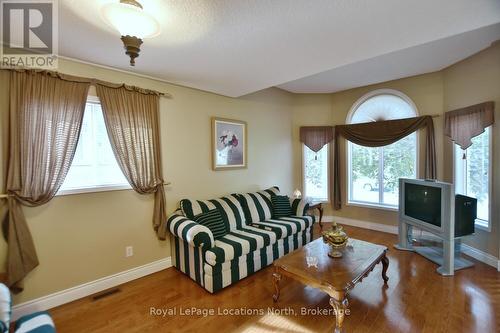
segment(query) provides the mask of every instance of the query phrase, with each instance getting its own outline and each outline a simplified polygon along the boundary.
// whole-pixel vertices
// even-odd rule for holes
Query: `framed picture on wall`
[[[246,122],[235,120],[213,117],[212,120],[212,164],[213,170],[229,170],[243,168],[247,168],[247,126]]]

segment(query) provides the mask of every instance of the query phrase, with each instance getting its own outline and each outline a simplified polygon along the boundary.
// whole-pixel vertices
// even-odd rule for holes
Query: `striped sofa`
[[[267,190],[253,193],[241,194],[234,194],[217,199],[209,200],[195,200],[185,199],[180,201],[180,209],[168,218],[167,227],[173,236],[174,242],[174,249],[173,262],[175,267],[184,273],[209,292],[214,293],[236,282],[269,265],[276,259],[310,242],[312,238],[313,225],[315,221],[314,217],[306,215],[308,206],[303,200],[297,199],[292,202],[292,216],[275,219],[271,218],[272,212],[271,195],[279,195],[279,190],[276,186]],[[194,216],[216,208],[222,213],[224,222],[228,224],[229,232],[221,238],[215,240],[210,229],[192,220]]]

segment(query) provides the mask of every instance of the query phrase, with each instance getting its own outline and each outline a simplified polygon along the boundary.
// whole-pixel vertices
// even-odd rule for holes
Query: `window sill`
[[[126,184],[127,185],[124,184],[120,185],[112,185],[98,186],[83,188],[79,188],[63,190],[59,190],[56,195],[57,196],[61,196],[79,194],[91,193],[102,192],[112,191],[125,190],[131,190],[132,188],[130,185]]]
[[[329,203],[329,200],[310,200],[308,201],[306,200],[308,204],[312,205],[321,204],[325,204]]]
[[[486,232],[491,232],[491,228],[489,223],[487,221],[476,219],[475,224],[475,228]]]
[[[396,212],[399,210],[398,207],[382,205],[378,204],[368,203],[363,202],[349,201],[346,205],[346,206],[350,206],[366,208],[376,209],[389,211]]]

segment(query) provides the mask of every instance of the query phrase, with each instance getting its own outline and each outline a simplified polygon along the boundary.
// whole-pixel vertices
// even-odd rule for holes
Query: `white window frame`
[[[349,206],[369,208],[391,211],[398,211],[399,209],[398,205],[382,204],[383,186],[383,173],[384,172],[379,172],[379,203],[361,201],[352,199],[352,190],[353,186],[352,181],[352,162],[351,164],[352,145],[349,140],[345,140],[347,156],[346,180],[347,179],[346,185],[347,201],[346,205]],[[381,95],[393,95],[402,99],[410,105],[415,112],[415,117],[419,116],[418,110],[414,102],[405,94],[397,90],[391,89],[377,89],[367,93],[358,99],[352,106],[346,118],[346,124],[350,124],[353,117],[359,106],[369,99]],[[419,133],[415,131],[416,139],[415,167],[416,177],[417,179],[420,174],[420,152]],[[383,171],[383,154],[381,149],[379,149],[379,167]]]
[[[475,228],[488,232],[491,232],[491,222],[493,210],[492,207],[493,183],[492,175],[493,171],[493,126],[489,126],[489,153],[488,188],[488,210],[489,220],[487,221],[477,218],[475,221]],[[457,167],[456,162],[457,158],[456,154],[457,146],[455,143],[452,143],[453,147],[453,182],[455,186],[455,191],[457,194],[456,187]],[[466,168],[463,164],[461,168]]]
[[[123,190],[130,190],[133,188],[129,185],[105,185],[103,186],[93,186],[77,188],[74,189],[60,190],[56,193],[56,196],[61,196],[78,194],[91,193],[103,192]]]
[[[330,142],[323,147],[326,147],[327,157],[327,196],[326,200],[318,201],[313,201],[314,204],[321,203],[329,203],[331,198],[331,190],[330,185],[331,181],[330,176],[331,178],[331,172],[330,168],[331,166],[330,159],[332,158],[331,153],[331,149]],[[303,198],[307,198],[306,188],[305,183],[305,152],[306,146],[303,142],[302,145],[302,187],[303,191],[302,196]]]
[[[126,190],[133,190],[129,183],[125,184],[115,184],[92,186],[88,186],[76,188],[68,189],[60,189],[56,194],[56,196],[61,196],[79,194],[90,193],[105,192],[109,191]],[[92,96],[88,95],[87,98],[86,104],[88,103],[97,104],[101,105],[99,98],[96,96]]]

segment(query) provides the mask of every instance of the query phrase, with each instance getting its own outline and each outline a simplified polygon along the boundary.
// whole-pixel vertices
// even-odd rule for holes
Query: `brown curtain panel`
[[[431,116],[419,117],[395,120],[381,121],[348,125],[335,125],[334,156],[334,209],[341,209],[341,185],[339,140],[341,136],[350,141],[356,144],[369,147],[379,147],[391,144],[422,128],[426,128],[425,167],[425,177],[429,179],[436,179],[436,158],[434,128],[433,121]]]
[[[77,145],[84,113],[89,83],[64,80],[50,72],[20,70],[10,72],[9,150],[6,189],[8,196],[8,213],[4,212],[4,231],[8,244],[7,269],[7,278],[9,286],[16,290],[21,280],[39,264],[32,238],[20,205],[37,206],[44,204],[53,198],[64,181],[72,161]]]
[[[160,239],[165,239],[166,235],[165,222],[166,224],[166,211],[162,172],[159,121],[159,94],[149,91],[141,91],[128,89],[124,86],[112,87],[96,84],[97,94],[101,101],[106,127],[115,156],[122,171],[133,189],[140,194],[154,194],[155,198],[153,221],[153,226]]]
[[[444,113],[445,115],[445,125],[444,134],[449,137],[464,150],[472,145],[471,139],[483,133],[485,129],[494,123],[494,102],[491,101]]]
[[[300,141],[304,143],[308,148],[317,153],[323,146],[327,144],[333,140],[333,126],[305,126],[300,128]]]

